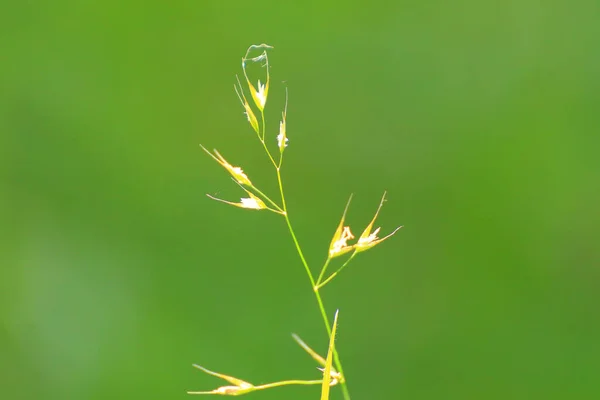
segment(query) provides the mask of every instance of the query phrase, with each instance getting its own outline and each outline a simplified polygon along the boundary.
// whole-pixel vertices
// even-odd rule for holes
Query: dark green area
[[[308,281],[279,216],[238,209],[208,200],[205,192],[236,201],[242,194],[225,172],[199,149],[198,143],[218,150],[275,197],[275,176],[244,117],[233,88],[241,57],[250,43],[271,43],[272,84],[267,107],[270,143],[274,145],[285,87],[289,88],[288,137],[284,171],[292,220],[314,270],[318,270],[349,194],[356,194],[347,219],[356,234],[368,223],[385,189],[390,196],[378,220],[384,232],[406,225],[395,237],[359,257],[323,292],[330,316],[339,307],[338,343],[353,399],[594,399],[600,397],[600,258],[598,227],[600,223],[600,51],[600,5],[597,1],[399,2],[236,2],[223,0],[166,2],[21,1],[3,5],[0,28],[0,387],[6,399],[184,399],[186,390],[209,390],[222,383],[190,367],[194,363],[256,383],[292,378],[318,379],[316,365],[290,339],[294,331],[324,355],[328,342]],[[252,399],[319,399],[319,387],[297,387],[247,395]],[[332,399],[341,399],[339,389],[333,389]]]

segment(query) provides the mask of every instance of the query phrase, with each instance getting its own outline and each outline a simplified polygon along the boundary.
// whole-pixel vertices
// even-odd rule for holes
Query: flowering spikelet
[[[240,167],[235,167],[228,163],[220,153],[216,150],[214,150],[214,154],[209,151],[201,145],[200,146],[202,149],[222,166],[231,174],[235,181],[240,184],[248,186],[252,186],[252,183]]]
[[[272,49],[272,46],[262,44],[260,45],[254,45],[249,47],[247,52],[242,61],[242,68],[252,97],[256,105],[261,112],[264,110],[268,95],[270,80],[269,65],[267,53],[267,49]],[[263,62],[266,69],[266,83],[262,84],[259,78],[258,82],[258,91],[256,88],[251,82],[246,71],[246,61],[259,62]],[[247,55],[254,49],[264,49],[260,55],[251,58]]]
[[[269,209],[263,201],[263,200],[256,196],[252,193],[246,190],[249,196],[248,198],[241,198],[239,203],[233,202],[218,198],[214,196],[207,194],[207,198],[208,197],[214,200],[238,207],[242,208],[259,210],[264,209]]]
[[[231,395],[235,396],[243,394],[248,393],[255,390],[255,386],[250,383],[234,377],[219,373],[211,371],[199,365],[194,364],[193,366],[210,375],[218,377],[232,384],[233,385],[223,386],[218,388],[211,391],[188,391],[187,394],[208,394]]]
[[[279,133],[277,137],[278,146],[280,150],[281,154],[283,152],[286,146],[287,147],[289,139],[287,138],[286,133],[286,126],[285,113],[284,113],[280,122],[280,126]]]
[[[278,146],[282,155],[284,150],[288,144],[287,131],[286,133],[287,123],[286,121],[287,113],[288,93],[286,88],[286,100],[284,110],[282,113],[282,118],[280,122],[279,133],[277,137]]]
[[[346,206],[340,222],[338,226],[330,244],[329,251],[329,258],[333,258],[344,254],[352,250],[352,246],[348,245],[346,241],[353,239],[354,237],[351,232],[349,226],[344,226],[345,217],[351,201],[353,195],[351,195]]]
[[[259,124],[257,119],[244,94],[243,89],[239,80],[237,77],[239,89],[235,84],[234,89],[245,111],[244,113],[247,117],[250,124],[256,133],[259,133]]]

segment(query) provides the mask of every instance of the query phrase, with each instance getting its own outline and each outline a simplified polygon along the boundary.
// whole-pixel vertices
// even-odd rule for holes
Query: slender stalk
[[[322,380],[288,380],[286,381],[281,381],[267,384],[254,386],[255,391],[256,390],[260,390],[267,389],[280,386],[293,385],[311,385],[322,384]]]
[[[332,330],[320,293],[314,290],[315,286],[315,280],[304,255],[298,240],[293,229],[287,210],[280,169],[277,167],[277,175],[280,192],[282,200],[282,206],[285,214],[284,215],[290,234],[297,250],[299,256],[305,269],[316,297],[319,309],[321,313],[328,336],[331,337]],[[343,378],[340,382],[344,399],[346,400],[350,400],[350,396],[345,379],[343,370],[337,349],[334,348],[333,356],[336,368]]]
[[[282,214],[285,212],[282,208],[273,201],[270,198],[257,188],[253,186],[252,185],[252,190],[254,191],[270,203]]]
[[[356,253],[357,252],[353,252],[352,254],[344,264],[335,272],[330,275],[325,281],[321,282],[321,276],[319,279],[315,288],[317,291],[327,284],[329,282],[343,270],[349,263],[353,258]]]
[[[321,272],[318,278],[316,283],[315,290],[317,290],[320,286],[320,284],[322,280],[328,266],[331,260],[331,259],[329,256],[326,261],[321,270]]]
[[[326,280],[319,284],[315,287],[315,291],[317,291],[319,290],[332,280],[337,274],[337,272],[335,272],[330,276],[326,279]]]
[[[266,131],[266,127],[264,111],[265,110],[261,111],[262,127],[262,137],[260,134],[259,137],[260,141],[274,167],[279,170],[279,167],[272,156],[267,146],[264,137],[265,139]]]

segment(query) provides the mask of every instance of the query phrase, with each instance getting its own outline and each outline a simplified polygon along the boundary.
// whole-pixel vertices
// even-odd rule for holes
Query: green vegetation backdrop
[[[361,255],[323,291],[331,318],[335,308],[341,309],[337,343],[354,399],[591,399],[600,397],[599,301],[600,105],[600,2],[517,0],[497,3],[466,0],[454,2],[212,1],[139,2],[19,1],[2,5],[0,83],[0,389],[5,399],[185,399],[185,390],[209,390],[222,383],[192,368],[192,362],[257,383],[282,379],[319,377],[313,362],[289,337],[295,331],[324,355],[328,342],[308,281],[281,220],[275,214],[238,209],[208,200],[206,192],[233,199],[240,193],[224,171],[197,146],[216,148],[273,194],[276,188],[272,172],[232,90],[242,55],[250,44],[266,42],[276,47],[270,54],[272,81],[267,110],[273,144],[286,89],[290,92],[285,171],[291,217],[314,269],[321,264],[349,193],[356,194],[347,220],[359,228],[369,221],[385,188],[390,196],[379,218],[385,232],[402,223],[406,227],[375,250]],[[294,387],[247,395],[252,399],[318,399],[319,387]]]

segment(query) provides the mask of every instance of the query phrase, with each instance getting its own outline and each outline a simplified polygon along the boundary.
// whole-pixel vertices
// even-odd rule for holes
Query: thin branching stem
[[[315,280],[293,229],[287,210],[280,169],[278,167],[277,174],[279,187],[282,200],[282,204],[284,212],[284,216],[287,226],[300,258],[308,276],[312,288],[315,289]],[[314,291],[318,306],[321,313],[328,336],[331,337],[332,329],[320,294],[318,291]],[[344,374],[343,370],[337,349],[334,348],[333,356],[336,368],[343,378]],[[344,378],[340,382],[344,399],[345,400],[350,400],[350,395]]]
[[[342,271],[350,262],[353,258],[356,253],[357,252],[354,252],[339,269],[330,275],[326,280],[322,282],[318,281],[317,283],[316,290],[318,290],[322,288],[323,287]]]
[[[344,400],[351,400],[338,352],[333,344],[336,324],[332,327],[328,319],[327,314],[319,289],[333,278],[346,264],[328,278],[322,282],[331,259],[331,254],[324,264],[316,281],[307,261],[294,230],[288,213],[282,180],[281,169],[283,158],[283,152],[287,142],[286,129],[288,94],[286,88],[286,102],[280,125],[280,135],[277,140],[280,153],[278,161],[273,157],[265,140],[266,136],[266,125],[264,109],[269,88],[270,77],[268,57],[266,51],[270,46],[263,44],[250,46],[242,60],[242,69],[250,90],[255,105],[261,113],[260,123],[256,117],[244,94],[243,88],[239,78],[237,78],[238,86],[233,85],[251,125],[276,171],[278,184],[281,197],[281,207],[254,186],[238,167],[231,167],[215,150],[216,156],[203,149],[231,173],[237,182],[251,197],[257,205],[250,206],[242,203],[234,203],[210,197],[239,207],[265,209],[279,214],[283,216],[300,259],[308,277],[316,299],[330,342],[324,374],[328,376],[320,380],[290,380],[270,383],[258,386],[253,386],[246,382],[198,367],[208,374],[222,377],[236,386],[226,386],[210,392],[189,392],[193,394],[228,394],[237,395],[251,391],[286,385],[310,385],[323,384],[322,397],[328,399],[328,388],[332,377],[329,373],[334,370],[331,365],[333,356],[336,373],[336,379],[340,384]],[[246,61],[259,62],[264,61],[267,77],[264,86],[258,79],[258,91],[251,83],[246,70]],[[249,58],[250,51],[255,49],[264,49],[261,54],[253,58]],[[342,240],[345,242],[351,234],[344,228]],[[338,229],[338,235],[342,232],[343,222]],[[266,206],[262,200],[268,202],[273,208]],[[347,210],[347,204],[344,216]]]
[[[261,110],[262,130],[262,138],[259,134],[260,143],[261,142],[271,162],[276,169],[280,168],[279,167],[272,156],[265,141],[266,129],[264,110],[262,112]]]
[[[251,186],[252,191],[259,195],[266,200],[277,209],[279,213],[283,215],[286,212],[278,205],[265,194],[257,188],[255,186]]]

